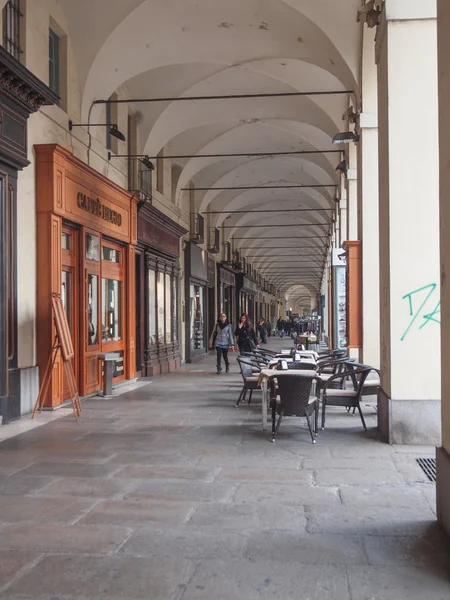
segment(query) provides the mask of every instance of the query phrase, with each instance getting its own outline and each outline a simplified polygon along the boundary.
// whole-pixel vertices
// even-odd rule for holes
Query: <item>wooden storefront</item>
[[[180,251],[180,239],[187,231],[154,207],[147,204],[138,213],[138,247],[136,253],[136,283],[137,289],[136,304],[137,326],[136,332],[137,362],[137,372],[144,376],[151,376],[175,370],[181,366],[179,313],[180,299],[179,279],[180,273],[179,261]]]
[[[37,346],[38,362],[41,374],[48,359],[54,335],[50,297],[52,293],[60,293],[67,314],[76,356],[74,363],[75,373],[81,397],[101,390],[102,362],[97,359],[100,353],[117,352],[122,356],[116,363],[113,382],[134,378],[136,372],[135,315],[135,248],[137,241],[137,201],[127,192],[73,156],[70,152],[55,144],[35,146],[36,158],[37,262]],[[47,407],[59,406],[67,396],[61,363],[57,362],[54,368],[51,385],[45,403]]]

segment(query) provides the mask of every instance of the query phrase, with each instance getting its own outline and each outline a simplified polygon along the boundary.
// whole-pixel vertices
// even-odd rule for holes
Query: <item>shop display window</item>
[[[204,287],[199,285],[191,284],[190,289],[190,318],[191,340],[191,346],[192,350],[205,349],[204,332]]]
[[[72,319],[72,273],[66,270],[62,270],[61,295],[61,300],[67,316],[67,320],[71,331]]]
[[[99,237],[90,233],[86,233],[86,260],[100,261],[100,242]]]
[[[156,345],[156,274],[154,270],[149,270],[149,345]]]
[[[118,250],[111,248],[107,246],[102,246],[102,259],[113,263],[120,263],[121,261],[121,252]]]
[[[166,273],[165,276],[165,339],[166,343],[170,343],[172,340],[171,315],[172,308],[171,301],[171,279],[170,275]]]
[[[158,321],[157,325],[158,329],[158,343],[163,344],[165,341],[165,322],[164,315],[165,311],[164,296],[164,273],[158,271],[157,276],[157,299]]]
[[[120,281],[103,278],[102,281],[102,342],[116,342],[122,340],[122,306],[121,291],[122,289]]]
[[[63,232],[61,241],[63,250],[72,250],[72,235],[71,235],[67,233]]]
[[[178,337],[177,333],[178,331],[178,301],[177,284],[177,280],[175,276],[172,279],[172,338],[175,343]]]
[[[93,346],[98,345],[99,341],[98,336],[98,276],[93,274],[88,274],[87,295],[88,328],[88,345]]]

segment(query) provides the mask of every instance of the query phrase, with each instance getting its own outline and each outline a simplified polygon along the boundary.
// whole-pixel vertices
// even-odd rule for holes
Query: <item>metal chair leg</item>
[[[277,437],[281,422],[282,418],[282,414],[280,413],[278,421],[276,427],[274,434],[273,432],[273,437],[272,442],[275,442],[276,438]]]
[[[306,417],[310,434],[311,436],[312,443],[315,444],[316,442],[315,438],[313,434],[312,428],[311,427],[310,416],[306,415]]]
[[[318,432],[318,426],[319,410],[319,406],[317,401],[314,410],[314,429],[315,435],[317,438]]]
[[[322,401],[322,422],[321,429],[324,430],[325,428],[325,420],[326,404],[326,400],[325,396],[323,396]]]
[[[243,387],[240,394],[235,406],[236,406],[237,409],[239,406],[239,404],[241,400],[245,390],[245,387]]]
[[[367,427],[365,421],[361,408],[359,402],[358,402],[357,406],[360,416],[363,426],[364,430],[367,431]]]
[[[248,405],[250,405],[252,397],[252,393],[253,391],[254,390],[250,389],[249,399],[248,401]]]
[[[276,413],[276,403],[274,399],[272,402],[272,434],[274,440],[275,431]]]

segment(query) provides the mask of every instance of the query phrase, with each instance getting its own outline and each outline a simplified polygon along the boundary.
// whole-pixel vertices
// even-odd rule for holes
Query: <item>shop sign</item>
[[[97,216],[110,223],[120,227],[122,223],[122,215],[117,211],[110,208],[104,204],[102,204],[99,198],[92,198],[81,192],[78,192],[77,199],[78,207],[93,215]]]

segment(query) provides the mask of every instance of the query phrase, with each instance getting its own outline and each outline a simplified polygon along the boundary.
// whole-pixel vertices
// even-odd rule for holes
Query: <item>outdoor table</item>
[[[316,336],[313,334],[304,335],[306,334],[299,334],[297,338],[297,343],[305,343],[307,351],[309,347],[309,344],[314,344],[316,345],[318,341]]]
[[[258,383],[261,387],[262,393],[262,417],[263,431],[266,431],[267,427],[268,389],[268,382],[273,379],[282,376],[303,375],[320,377],[315,370],[305,370],[293,369],[280,371],[275,369],[262,369],[259,375]]]

